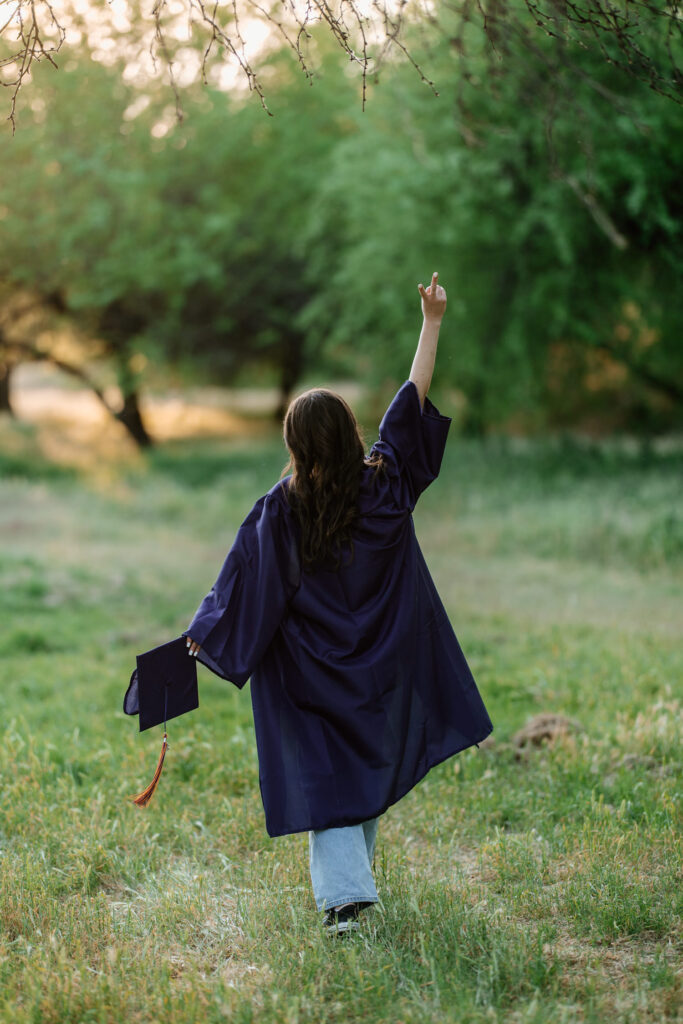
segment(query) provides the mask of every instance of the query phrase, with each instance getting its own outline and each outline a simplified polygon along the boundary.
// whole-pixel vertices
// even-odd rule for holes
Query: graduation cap
[[[133,799],[138,806],[145,806],[149,803],[159,781],[168,744],[167,733],[167,721],[199,707],[196,660],[188,655],[186,637],[181,637],[136,656],[137,668],[133,671],[123,702],[123,711],[129,715],[139,714],[139,730],[143,731],[164,722],[164,733],[161,753],[154,777],[150,785]]]

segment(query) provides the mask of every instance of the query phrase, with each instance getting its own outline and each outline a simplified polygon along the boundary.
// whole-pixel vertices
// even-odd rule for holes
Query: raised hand
[[[445,312],[447,299],[446,292],[444,288],[438,284],[438,273],[434,271],[430,285],[426,290],[422,284],[417,285],[421,296],[422,311],[425,320],[436,322],[440,322]]]

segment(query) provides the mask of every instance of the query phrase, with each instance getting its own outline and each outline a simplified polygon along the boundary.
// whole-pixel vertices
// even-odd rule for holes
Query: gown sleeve
[[[284,615],[288,601],[296,590],[300,581],[298,551],[281,499],[270,492],[257,502],[240,527],[212,589],[202,601],[184,635],[201,645],[197,659],[219,676],[242,688],[252,674],[273,638]]]
[[[420,495],[439,474],[448,433],[452,419],[441,414],[427,396],[421,409],[417,387],[408,379],[401,387],[390,404],[380,424],[379,439],[372,447],[371,454],[375,452],[381,453],[389,475],[396,500],[402,507],[413,509]]]

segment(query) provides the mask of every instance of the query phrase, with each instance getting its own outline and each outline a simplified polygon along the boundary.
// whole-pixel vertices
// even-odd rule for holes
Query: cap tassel
[[[132,799],[135,804],[141,807],[145,807],[150,801],[157,787],[162,772],[166,751],[168,747],[167,733],[165,731],[163,736],[162,749],[154,776],[151,782],[146,789]]]

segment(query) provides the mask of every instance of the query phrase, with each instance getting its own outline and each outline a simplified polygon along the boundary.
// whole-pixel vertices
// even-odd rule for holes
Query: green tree
[[[542,33],[537,41],[541,56],[510,48],[493,92],[457,81],[435,101],[427,92],[417,93],[405,72],[395,71],[390,88],[379,86],[363,118],[367,125],[336,146],[333,169],[310,220],[310,242],[320,297],[305,309],[305,322],[330,352],[342,353],[363,338],[367,373],[386,375],[399,353],[405,367],[415,338],[416,300],[411,288],[417,267],[425,278],[436,268],[449,291],[448,350],[442,357],[439,376],[461,386],[468,400],[464,427],[476,434],[520,411],[550,413],[559,396],[549,385],[553,346],[564,341],[578,358],[601,349],[628,368],[631,380],[640,380],[670,400],[681,396],[682,309],[672,298],[683,267],[680,239],[680,197],[675,185],[683,164],[683,141],[676,127],[677,108],[653,92],[615,92],[617,75],[568,43],[571,58],[585,75],[583,88],[569,97],[556,78],[547,74]],[[623,308],[637,309],[638,325],[624,343]],[[446,43],[430,57],[438,69],[448,67],[453,55]],[[538,116],[549,104],[555,108],[552,122]],[[482,51],[478,74],[484,74],[488,63]]]
[[[0,273],[19,288],[28,289],[46,309],[69,316],[115,366],[121,395],[120,407],[111,410],[140,445],[150,442],[139,408],[141,356],[175,360],[226,381],[246,362],[268,362],[279,371],[284,403],[302,368],[304,335],[295,318],[307,299],[304,282],[305,258],[301,228],[330,150],[343,129],[343,110],[353,87],[338,63],[322,88],[333,95],[325,108],[290,63],[275,54],[270,69],[284,100],[279,118],[266,121],[253,106],[216,91],[187,90],[187,120],[175,124],[159,92],[150,95],[125,85],[116,70],[94,63],[85,49],[78,61],[60,77],[46,76],[32,96],[32,121],[14,142],[0,192],[1,229],[4,242]],[[305,156],[302,160],[302,126],[305,134]]]
[[[475,80],[489,68],[485,37],[479,37],[480,63],[472,65],[476,41],[468,40],[472,81],[458,80],[436,100],[429,90],[417,91],[407,68],[380,80],[364,113],[351,100],[357,84],[323,34],[316,42],[321,73],[312,89],[283,53],[272,55],[269,73],[278,105],[269,119],[248,99],[194,86],[185,91],[186,120],[178,124],[162,90],[124,83],[117,69],[98,66],[85,49],[73,68],[35,83],[24,129],[12,142],[0,187],[0,275],[76,323],[117,369],[122,397],[115,414],[143,441],[138,403],[141,355],[182,365],[185,371],[227,381],[246,363],[266,364],[280,375],[284,400],[303,368],[342,369],[378,380],[399,376],[410,360],[417,326],[417,279],[437,268],[449,291],[448,333],[440,363],[440,379],[461,387],[467,399],[465,429],[479,433],[521,414],[539,424],[560,415],[568,421],[590,401],[586,370],[598,354],[623,369],[631,423],[653,422],[648,396],[657,391],[671,408],[681,389],[681,307],[672,299],[681,268],[680,203],[675,185],[683,162],[674,106],[655,93],[616,91],[622,77],[567,40],[567,55],[584,85],[570,95],[547,69],[546,35],[540,30],[531,50],[508,45],[494,85],[482,91]],[[452,72],[453,46],[445,41],[429,57],[446,79]],[[555,111],[552,121],[538,116],[549,104]]]

